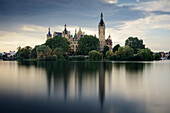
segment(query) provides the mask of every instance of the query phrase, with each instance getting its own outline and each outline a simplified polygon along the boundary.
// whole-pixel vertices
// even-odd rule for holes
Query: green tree
[[[31,58],[37,58],[37,53],[36,49],[41,45],[37,45],[32,49],[31,54]]]
[[[112,50],[114,53],[117,51],[120,46],[119,44],[118,44],[114,46]]]
[[[80,39],[78,42],[78,53],[81,54],[86,55],[92,50],[98,50],[99,46],[99,39],[91,35],[86,35],[81,38]]]
[[[31,52],[32,48],[30,46],[26,46],[26,47],[20,49],[18,56],[19,59],[27,59],[31,58]]]
[[[52,53],[51,55],[52,51],[48,46],[43,45],[41,46],[40,46],[36,49],[37,53],[37,58],[40,60],[48,60],[48,58],[52,57]]]
[[[125,46],[128,46],[134,49],[134,52],[136,55],[139,49],[144,49],[145,47],[144,43],[143,45],[143,40],[140,40],[136,37],[129,37],[125,42]]]
[[[106,54],[106,58],[109,59],[115,54],[111,51],[107,51]]]
[[[55,48],[52,53],[54,54],[52,55],[56,55],[58,59],[63,59],[64,58],[63,53],[63,49],[61,48]]]
[[[91,50],[93,51],[90,51],[88,55],[89,55],[89,60],[95,61],[99,61],[103,59],[103,54],[95,50]]]
[[[154,60],[161,60],[161,53],[155,53],[154,56]]]
[[[139,59],[143,61],[152,61],[154,59],[153,52],[148,48],[144,49],[141,49],[139,50],[137,56],[138,54]]]
[[[55,37],[47,40],[45,44],[47,46],[48,46],[53,50],[56,48],[62,48],[63,50],[63,52],[69,52],[70,48],[69,44],[70,46],[70,42],[64,37],[56,36]]]
[[[109,51],[109,47],[108,46],[104,46],[103,54],[105,57],[106,52]]]
[[[134,55],[134,51],[131,47],[127,46],[123,46],[125,47],[119,47],[118,51],[115,52],[115,53],[120,60],[127,60],[131,59]]]

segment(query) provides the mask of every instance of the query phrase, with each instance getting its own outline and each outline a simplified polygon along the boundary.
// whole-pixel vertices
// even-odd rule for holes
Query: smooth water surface
[[[170,113],[170,61],[139,62],[26,62],[4,61],[0,61],[0,113],[60,113]]]

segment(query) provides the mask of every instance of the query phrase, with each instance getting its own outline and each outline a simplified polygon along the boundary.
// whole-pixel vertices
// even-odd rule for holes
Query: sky
[[[40,45],[46,41],[46,35],[50,26],[52,35],[54,31],[59,32],[63,32],[65,23],[67,25],[67,29],[74,35],[76,29],[78,30],[81,26],[82,31],[89,35],[96,35],[98,38],[98,24],[100,20],[100,13],[103,12],[104,20],[106,27],[106,39],[110,34],[113,42],[113,46],[117,44],[124,46],[126,39],[131,36],[136,37],[143,40],[145,45],[153,51],[155,52],[162,51],[170,51],[170,0],[0,0],[0,52],[7,52],[11,50],[16,50],[18,46],[24,47],[29,45],[29,46],[33,47],[36,45]]]

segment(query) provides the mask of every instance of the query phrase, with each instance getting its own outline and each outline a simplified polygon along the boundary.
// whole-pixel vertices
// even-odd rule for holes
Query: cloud
[[[118,2],[118,0],[105,0],[106,3],[113,4],[117,4]]]

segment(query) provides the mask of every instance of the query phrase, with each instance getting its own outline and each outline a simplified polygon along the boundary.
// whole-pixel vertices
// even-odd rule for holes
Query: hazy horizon
[[[27,46],[33,47],[40,44],[44,43],[46,40],[46,35],[50,26],[52,35],[54,31],[62,32],[64,28],[64,24],[67,24],[67,30],[74,34],[75,30],[81,27],[82,31],[89,35],[95,35],[95,33],[98,38],[98,25],[100,18],[100,13],[103,12],[104,16],[104,21],[106,25],[106,39],[110,33],[113,42],[113,46],[117,44],[124,45],[126,39],[131,36],[134,37],[138,37],[139,39],[143,39],[145,45],[153,51],[155,52],[160,51],[170,51],[170,45],[169,47],[170,37],[170,0],[70,0],[48,0],[50,1],[42,0],[0,0],[0,52],[6,52],[16,50],[19,45],[22,47]]]

